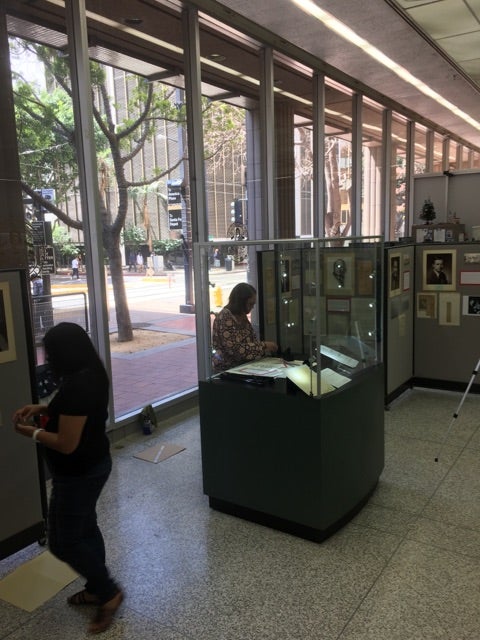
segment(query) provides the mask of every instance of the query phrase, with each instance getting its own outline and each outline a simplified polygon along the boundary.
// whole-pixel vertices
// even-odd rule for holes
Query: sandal
[[[124,594],[120,589],[113,598],[103,605],[99,606],[95,616],[88,628],[88,632],[94,634],[100,633],[107,630],[111,625],[114,617],[118,609],[124,600]]]
[[[86,589],[80,591],[67,598],[68,604],[76,606],[91,605],[98,605],[99,601],[97,597],[93,594],[89,593]]]

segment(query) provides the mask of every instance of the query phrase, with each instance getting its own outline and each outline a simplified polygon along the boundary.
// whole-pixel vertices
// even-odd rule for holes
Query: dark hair
[[[229,297],[228,308],[234,315],[238,315],[247,311],[247,300],[256,295],[256,289],[251,285],[247,283],[238,283],[232,290]]]
[[[44,346],[49,366],[55,376],[59,378],[86,369],[101,371],[107,376],[105,368],[90,338],[84,329],[76,323],[62,322],[48,330],[43,339]]]

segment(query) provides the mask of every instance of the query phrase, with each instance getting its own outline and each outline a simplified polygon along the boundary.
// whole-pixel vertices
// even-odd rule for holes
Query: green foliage
[[[146,243],[146,232],[144,228],[136,226],[130,223],[126,225],[125,229],[123,231],[123,236],[124,244],[137,248],[141,245]]]
[[[428,197],[424,202],[423,207],[422,205],[422,210],[419,216],[421,219],[426,221],[427,223],[430,222],[436,218],[436,213],[432,201]]]
[[[166,239],[162,240],[153,240],[153,249],[155,254],[165,256],[172,252],[180,250],[182,248],[182,244],[181,240],[171,239]]]
[[[78,254],[78,248],[73,242],[71,238],[67,232],[64,227],[57,226],[53,226],[52,233],[53,243],[55,250],[58,254],[67,258],[73,257],[74,255]]]

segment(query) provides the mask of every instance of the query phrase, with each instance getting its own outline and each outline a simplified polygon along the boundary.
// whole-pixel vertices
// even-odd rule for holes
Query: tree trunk
[[[113,292],[119,342],[127,342],[133,340],[133,331],[125,288],[121,251],[118,244],[112,241],[108,243],[107,249]]]

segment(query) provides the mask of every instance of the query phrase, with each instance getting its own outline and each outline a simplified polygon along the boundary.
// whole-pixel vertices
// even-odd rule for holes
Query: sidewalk
[[[115,418],[139,410],[148,404],[174,397],[178,394],[198,387],[195,315],[189,314],[153,311],[139,309],[131,311],[132,327],[164,332],[183,334],[185,339],[147,350],[129,354],[112,353],[111,358],[115,408]],[[86,292],[86,279],[84,274],[77,280],[72,280],[70,274],[66,272],[55,275],[52,279],[52,294],[68,294]],[[83,323],[83,319],[77,310],[70,318],[66,310],[64,320]],[[146,274],[131,272],[128,276],[137,277],[143,281],[149,279]],[[116,326],[114,319],[110,321],[110,330],[115,332]]]
[[[147,329],[185,334],[185,340],[175,342],[133,354],[112,354],[112,378],[115,395],[115,417],[139,409],[155,400],[162,400],[198,386],[196,341],[195,332],[195,316],[188,314],[172,314],[167,313],[159,315]]]

